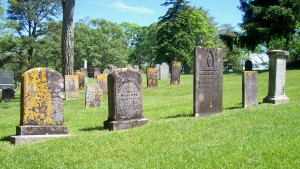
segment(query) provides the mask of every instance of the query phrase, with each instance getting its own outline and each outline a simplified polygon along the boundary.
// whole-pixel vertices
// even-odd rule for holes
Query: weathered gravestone
[[[103,91],[103,93],[107,93],[107,80],[108,74],[100,74],[98,75],[97,76],[97,83],[101,88]]]
[[[98,107],[101,106],[102,102],[102,96],[103,92],[101,88],[98,84],[89,84],[91,85],[87,85],[86,91],[85,102],[86,108],[94,107]]]
[[[140,69],[138,65],[134,65],[134,69],[137,71],[139,71],[139,69]]]
[[[155,68],[157,69],[157,78],[160,79],[160,64],[156,64]]]
[[[172,61],[172,67],[171,74],[170,85],[176,85],[180,84],[180,80],[181,66],[181,62]]]
[[[109,69],[105,68],[103,72],[103,74],[107,74],[111,73]]]
[[[195,61],[194,66],[195,64],[194,75],[194,113],[195,117],[203,116],[212,114],[222,112],[222,88],[223,66],[223,56],[222,49],[218,48],[201,48],[197,47],[195,56],[194,61]]]
[[[247,60],[245,63],[245,71],[252,71],[253,64],[252,63],[250,60]]]
[[[110,72],[112,72],[116,70],[118,68],[116,66],[110,65],[109,68]]]
[[[15,89],[14,84],[14,72],[9,70],[4,70],[6,71],[1,71],[0,74],[0,89],[8,88]]]
[[[285,95],[285,91],[286,71],[286,60],[289,54],[287,51],[277,50],[273,50],[266,53],[269,57],[269,77],[268,94],[263,100],[264,102],[269,103],[278,104],[285,103],[289,101],[289,98]]]
[[[148,68],[147,71],[147,87],[149,88],[156,87],[158,86],[157,73],[157,69],[155,68]]]
[[[244,108],[258,105],[258,72],[256,71],[245,71],[243,72],[242,83],[242,104]]]
[[[101,72],[99,68],[94,68],[94,78],[97,78],[97,75],[100,74],[101,74]]]
[[[163,62],[160,66],[159,71],[159,79],[161,80],[169,78],[169,67],[167,63]]]
[[[17,144],[23,142],[35,140],[49,138],[49,135],[63,135],[68,134],[68,130],[64,123],[64,105],[63,101],[64,93],[64,80],[61,74],[54,70],[47,68],[35,68],[30,70],[29,70],[23,74],[21,82],[22,83],[21,92],[21,115],[20,126],[17,126],[16,130],[17,136],[12,136],[12,141]],[[35,137],[31,135],[47,135],[45,136]],[[28,137],[20,137],[24,135]]]
[[[79,82],[78,78],[79,79],[78,75],[65,75],[65,96],[66,100],[79,98],[80,94],[79,89]]]
[[[2,90],[2,102],[7,102],[15,99],[15,90],[10,88],[5,88],[3,89]]]
[[[123,69],[116,69],[113,73],[108,75],[108,91],[109,113],[108,121],[104,121],[104,128],[111,130],[119,130],[131,128],[140,126],[145,124],[149,121],[144,118],[143,114],[142,87],[142,75],[133,69],[129,68],[125,68]]]
[[[189,74],[190,72],[190,68],[188,64],[186,62],[183,66],[183,70],[185,74]]]
[[[83,72],[86,79],[87,77],[88,79],[88,73],[87,68],[82,68],[81,67],[80,72]]]
[[[82,90],[84,90],[86,86],[86,78],[84,77],[86,77],[84,72],[80,72],[76,71],[75,74],[76,75],[78,76],[79,89]]]

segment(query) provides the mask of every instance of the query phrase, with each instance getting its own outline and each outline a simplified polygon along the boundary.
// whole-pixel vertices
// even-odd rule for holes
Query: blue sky
[[[149,26],[152,22],[157,22],[159,17],[164,15],[167,11],[167,7],[159,6],[166,1],[164,0],[76,0],[74,15],[74,21],[76,22],[80,19],[87,17],[92,19],[97,18],[102,18],[110,21],[119,23],[124,22],[135,23],[141,26]],[[239,0],[190,0],[190,5],[198,7],[203,7],[203,9],[208,10],[210,15],[214,17],[216,22],[220,24],[230,24],[238,30],[238,23],[241,23],[242,14],[237,7],[239,4]]]

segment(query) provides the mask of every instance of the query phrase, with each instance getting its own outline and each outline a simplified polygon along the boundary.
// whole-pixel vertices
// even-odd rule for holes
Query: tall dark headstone
[[[195,56],[194,61],[195,59],[194,80],[194,113],[195,117],[209,115],[222,112],[222,91],[223,69],[223,54],[222,49],[218,48],[201,48],[197,47]]]
[[[147,87],[149,88],[156,87],[158,86],[157,73],[157,69],[155,68],[148,68],[147,71]]]
[[[258,72],[256,71],[245,71],[243,72],[242,83],[242,104],[244,108],[258,105]]]
[[[143,117],[143,112],[142,89],[142,77],[140,73],[133,69],[129,68],[125,68],[123,69],[118,69],[108,75],[108,92],[109,116],[107,121],[104,121],[104,128],[111,130],[119,130],[131,128],[141,126],[147,123],[149,121]]]
[[[94,68],[94,78],[96,79],[98,74],[101,74],[101,72],[99,68]]]
[[[16,144],[16,140],[24,138],[25,137],[18,137],[18,136],[29,135],[47,135],[43,138],[48,138],[48,135],[51,135],[68,134],[68,130],[64,123],[64,104],[63,100],[64,96],[64,80],[61,74],[54,70],[47,68],[36,68],[29,70],[23,74],[21,82],[22,83],[21,92],[21,115],[20,126],[17,126],[17,137],[12,137],[12,139]]]
[[[180,77],[181,71],[182,65],[181,67],[181,62],[172,61],[172,67],[171,74],[170,85],[176,85],[180,84]]]
[[[88,85],[87,86],[86,91],[85,102],[86,108],[94,107],[98,107],[101,106],[102,102],[102,96],[103,92],[101,88],[98,84],[90,84]]]
[[[286,71],[286,61],[289,54],[287,51],[277,50],[273,50],[268,52],[267,53],[269,57],[269,77],[268,94],[263,100],[264,102],[269,103],[278,104],[285,103],[289,101],[289,98],[285,95],[285,91]]]
[[[183,66],[183,69],[185,74],[189,74],[190,72],[190,68],[188,64],[186,62]]]
[[[249,60],[248,59],[245,63],[245,71],[252,71],[252,66],[253,68],[252,64],[253,63]]]
[[[0,74],[0,89],[8,88],[15,89],[14,84],[14,72],[9,70],[4,70],[6,71],[1,71]]]
[[[7,102],[15,99],[15,90],[10,88],[5,88],[3,89],[2,90],[2,102]]]

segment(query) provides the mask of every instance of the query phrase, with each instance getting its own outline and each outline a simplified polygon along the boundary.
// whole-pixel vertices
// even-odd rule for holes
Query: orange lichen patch
[[[148,68],[147,71],[149,73],[157,73],[157,69],[155,68]]]
[[[109,74],[98,74],[97,76],[97,80],[105,81],[106,83],[108,75]]]
[[[65,75],[65,87],[66,95],[66,99],[75,98],[79,98],[79,82],[78,77],[79,79],[78,75]]]
[[[22,84],[24,94],[23,95],[23,101],[22,108],[23,112],[22,120],[23,124],[41,124],[48,125],[46,118],[52,118],[54,114],[54,105],[52,99],[52,92],[53,91],[49,90],[48,85],[47,72],[51,73],[53,70],[45,68],[36,68],[28,71],[23,74],[23,86]]]
[[[176,61],[172,62],[173,65],[171,66],[176,67],[181,67],[181,62],[174,62]]]

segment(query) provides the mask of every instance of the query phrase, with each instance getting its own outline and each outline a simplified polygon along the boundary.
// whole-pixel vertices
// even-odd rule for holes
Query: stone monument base
[[[21,135],[11,136],[10,139],[11,143],[14,144],[19,144],[29,142],[41,141],[42,140],[56,138],[69,136],[71,135],[65,134],[62,134],[58,135]]]
[[[17,126],[16,129],[16,134],[19,135],[51,135],[64,134],[68,134],[68,130],[66,126],[62,125],[54,126],[53,125],[45,126],[27,125],[23,126]]]
[[[149,122],[148,121],[146,118],[142,118],[140,119],[134,119],[118,121],[109,121],[111,120],[104,121],[104,128],[107,129],[114,131],[118,130],[122,130],[132,128],[141,126]]]
[[[290,100],[289,99],[287,96],[276,96],[278,97],[274,96],[268,96],[264,98],[263,101],[265,103],[279,104],[286,103]]]

